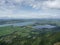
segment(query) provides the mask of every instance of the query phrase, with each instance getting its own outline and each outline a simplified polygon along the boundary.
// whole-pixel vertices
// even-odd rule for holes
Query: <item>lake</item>
[[[55,28],[57,26],[47,25],[39,25],[32,27],[36,29],[48,28]]]
[[[8,26],[12,26],[10,25],[15,26],[25,26],[36,23],[34,22],[21,22],[23,23],[18,23],[10,24],[6,24],[0,25],[0,27]]]
[[[6,24],[0,25],[0,27],[8,26],[12,26],[10,25],[15,26],[24,26],[31,25],[32,23],[32,25],[36,23],[37,22],[32,22],[34,21],[30,22],[26,22],[18,23],[10,24]],[[35,26],[32,26],[32,28],[40,29],[45,28],[55,28],[57,26],[47,25],[39,25]]]

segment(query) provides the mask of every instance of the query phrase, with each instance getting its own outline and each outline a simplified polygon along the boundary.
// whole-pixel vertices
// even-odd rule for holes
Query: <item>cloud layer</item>
[[[46,17],[49,17],[50,14],[51,14],[50,19],[51,17],[58,17],[59,14],[60,14],[59,12],[60,12],[59,10],[57,14],[56,13],[58,9],[60,10],[60,0],[0,0],[0,17],[21,17],[22,16],[22,17],[29,17],[28,14],[30,14],[30,17],[34,17],[34,16],[31,15],[35,15],[35,17],[38,17],[39,18],[40,17],[41,18],[41,17],[45,17],[46,18]],[[31,14],[31,12],[29,11],[30,9],[32,10],[33,8],[34,10],[39,10],[40,13],[38,14],[38,11],[35,12],[35,14]],[[24,13],[24,14],[21,14],[22,10],[26,12],[27,9],[28,14],[27,13],[26,14]],[[20,13],[16,14],[16,16],[15,15],[14,13],[17,13],[18,10]],[[50,10],[50,12],[48,12],[46,10]],[[55,11],[53,12],[52,9]],[[40,14],[41,12],[42,11],[42,14]],[[43,15],[43,12],[45,15]],[[55,13],[54,15],[52,13]],[[45,13],[43,11],[45,11]],[[50,13],[48,14],[48,13]],[[1,16],[1,15],[3,15]],[[17,15],[19,15],[17,16]],[[25,10],[24,9],[25,9]],[[43,11],[42,10],[43,10]],[[30,13],[29,13],[30,12]],[[34,13],[34,12],[33,12]],[[51,13],[52,12],[52,13]],[[25,14],[25,15],[24,14]],[[35,14],[36,14],[36,15]],[[40,14],[40,15],[39,15]],[[55,14],[56,14],[56,15]]]
[[[51,8],[56,9],[54,8],[59,9],[60,9],[60,0],[0,0],[0,8],[4,8],[2,7],[9,9],[13,9],[20,8],[24,7],[21,5],[27,6],[25,5],[30,6],[33,8],[38,9],[42,8],[43,9],[51,9],[49,8],[53,9]]]

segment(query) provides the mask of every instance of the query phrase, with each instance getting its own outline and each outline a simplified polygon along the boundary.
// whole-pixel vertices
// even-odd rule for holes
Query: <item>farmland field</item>
[[[6,20],[4,24],[0,25],[0,45],[59,45],[60,44],[60,22],[59,19],[56,19],[56,20],[51,20],[50,18],[49,20],[45,20],[45,19],[29,19],[29,20],[22,20],[22,21],[18,20],[18,23],[19,25],[16,24],[17,22],[16,20],[13,20],[12,23],[11,23],[11,20],[10,20],[10,23],[6,23],[9,22],[9,21]],[[7,24],[14,24],[14,25],[9,25],[7,26]],[[0,21],[0,23],[5,21]],[[31,23],[28,24],[29,21],[30,21]],[[22,27],[20,23],[22,22]],[[2,25],[5,25],[5,26],[2,26]],[[24,23],[25,21],[26,23]],[[23,24],[25,24],[24,26]],[[33,27],[35,27],[34,29]],[[49,29],[48,27],[50,27]],[[14,23],[15,23],[15,24]],[[16,25],[15,24],[16,24]],[[54,27],[53,27],[54,26]],[[52,28],[53,27],[53,28]]]

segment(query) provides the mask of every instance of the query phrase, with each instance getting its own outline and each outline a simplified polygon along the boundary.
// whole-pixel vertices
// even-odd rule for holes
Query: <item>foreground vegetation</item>
[[[59,32],[53,31],[56,29],[34,29],[30,26],[17,27],[15,26],[16,27],[10,26],[6,27],[1,27],[0,30],[0,45],[55,45],[55,43],[59,42],[60,44],[60,32],[58,31]],[[41,30],[42,30],[42,31],[41,32]],[[48,30],[48,31],[47,32],[47,30]]]
[[[57,21],[57,20],[56,21],[55,20],[52,20],[52,21],[51,20],[49,21],[49,20],[45,20],[45,21],[44,20],[37,20],[37,21],[34,20],[36,23],[33,24],[33,25],[28,25],[28,26],[5,26],[5,27],[0,27],[0,45],[60,45],[60,23],[59,23],[59,20]],[[48,28],[43,28],[43,29],[35,29],[31,27],[36,26],[36,25],[44,25],[44,24],[55,25],[56,26],[56,28],[51,28],[51,29],[48,29]],[[39,21],[37,22],[37,21]],[[33,21],[33,20],[32,21]],[[8,22],[9,22],[9,21]],[[6,23],[7,23],[7,22]]]

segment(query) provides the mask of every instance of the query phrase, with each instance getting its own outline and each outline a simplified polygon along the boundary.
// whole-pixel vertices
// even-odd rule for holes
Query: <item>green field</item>
[[[41,31],[34,32],[35,29],[32,29],[31,26],[27,26],[27,27],[12,27],[12,26],[8,26],[8,27],[2,27],[0,28],[0,45],[54,45],[54,43],[60,42],[60,32],[51,32],[51,31],[46,32],[47,29],[45,29],[45,31],[42,31],[42,34]],[[42,30],[43,30],[43,29]]]
[[[32,25],[24,26],[10,26],[0,27],[0,45],[60,45],[60,25],[59,21],[55,22],[53,22],[55,21],[51,22],[47,21],[49,22],[45,21],[46,22],[42,23],[44,21],[41,21],[41,23],[36,23]],[[56,28],[50,29],[45,28],[47,29],[36,29],[32,28],[33,26],[38,25],[45,25],[43,24],[48,24],[57,26]]]

